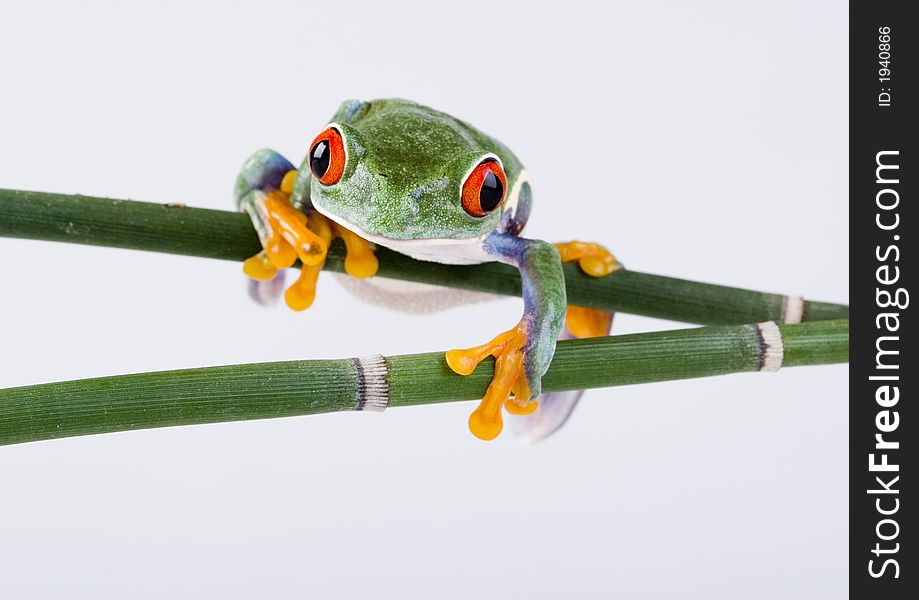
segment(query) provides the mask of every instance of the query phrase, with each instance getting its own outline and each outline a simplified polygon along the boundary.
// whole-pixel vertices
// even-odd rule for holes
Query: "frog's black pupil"
[[[482,211],[487,213],[493,211],[500,203],[504,193],[503,185],[500,179],[490,170],[489,170],[484,179],[480,191],[479,198]]]
[[[321,178],[328,171],[330,160],[329,142],[326,140],[321,140],[315,144],[310,153],[310,168],[312,172],[317,178]]]

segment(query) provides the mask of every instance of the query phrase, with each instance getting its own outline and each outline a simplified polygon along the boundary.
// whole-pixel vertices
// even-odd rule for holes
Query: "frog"
[[[258,150],[246,160],[236,180],[235,197],[238,208],[250,217],[263,249],[245,261],[242,269],[253,280],[253,297],[266,301],[281,294],[283,272],[300,262],[300,274],[283,294],[288,307],[303,311],[314,302],[318,277],[333,238],[341,238],[346,246],[345,273],[356,280],[372,280],[380,265],[375,252],[381,246],[415,259],[453,265],[501,262],[517,268],[521,279],[523,313],[518,323],[484,344],[446,351],[444,359],[450,370],[461,376],[470,375],[489,355],[495,358],[493,379],[467,422],[471,433],[481,440],[495,439],[504,428],[503,411],[512,416],[524,438],[539,440],[559,429],[570,416],[581,392],[541,393],[542,379],[550,365],[558,339],[608,336],[614,319],[611,312],[567,304],[563,262],[576,262],[588,276],[607,277],[622,267],[614,255],[599,244],[577,241],[551,243],[522,235],[534,204],[529,175],[518,157],[506,145],[457,118],[408,99],[346,100],[314,138],[299,168],[271,148]],[[385,379],[385,363],[365,366]]]

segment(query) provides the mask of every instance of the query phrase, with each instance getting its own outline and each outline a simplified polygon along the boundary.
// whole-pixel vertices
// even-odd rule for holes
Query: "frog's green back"
[[[331,121],[349,123],[372,132],[377,140],[385,141],[396,125],[405,131],[411,131],[420,143],[407,147],[400,146],[398,138],[385,146],[386,154],[404,165],[416,167],[420,164],[430,164],[442,159],[445,152],[462,153],[473,147],[496,154],[501,160],[510,183],[523,169],[521,162],[504,144],[456,117],[409,100],[397,99],[379,99],[370,101],[348,100],[342,103]],[[465,141],[447,133],[452,131],[463,132]],[[432,122],[448,126],[435,128],[429,127]]]
[[[399,240],[480,238],[495,230],[519,231],[523,221],[508,218],[516,211],[520,217],[528,214],[529,188],[522,194],[520,185],[526,177],[520,161],[505,145],[463,121],[440,111],[403,99],[363,101],[350,100],[343,103],[330,121],[340,127],[348,150],[348,160],[341,182],[325,187],[313,181],[310,193],[320,210],[364,233]],[[488,155],[498,156],[507,178],[506,200],[498,210],[481,218],[474,218],[464,212],[459,201],[463,180],[472,168]],[[526,211],[516,210],[518,196],[526,196]]]

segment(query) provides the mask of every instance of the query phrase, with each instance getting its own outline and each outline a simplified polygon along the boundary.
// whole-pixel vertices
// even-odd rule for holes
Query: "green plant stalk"
[[[247,217],[239,213],[123,200],[0,189],[0,236],[106,246],[241,261],[260,250],[259,241]],[[736,324],[773,320],[782,323],[784,296],[624,270],[604,278],[592,278],[582,273],[575,264],[565,264],[565,274],[569,303],[578,305],[705,325]],[[381,247],[377,252],[380,262],[379,276],[514,296],[520,296],[520,278],[515,268],[497,263],[469,266],[450,266],[414,260]],[[812,321],[848,318],[848,306],[806,300],[803,321]],[[344,246],[338,241],[330,249],[325,268],[343,272]]]
[[[356,409],[359,385],[355,359],[311,360],[225,366],[107,377],[37,385],[0,390],[0,446],[57,438],[159,427],[295,416]],[[542,381],[545,392],[636,384],[760,370],[763,360],[763,344],[755,326],[745,325],[688,329],[559,342],[553,363]],[[494,360],[485,360],[472,375],[463,378],[449,370],[442,352],[385,357],[390,407],[410,406],[481,398],[493,374]],[[837,320],[782,326],[785,367],[837,363],[848,361],[848,320]]]

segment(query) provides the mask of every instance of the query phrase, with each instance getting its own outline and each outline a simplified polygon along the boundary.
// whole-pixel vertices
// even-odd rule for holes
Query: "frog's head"
[[[490,145],[490,138],[448,115],[418,106],[403,106],[396,110],[383,110],[351,122],[331,122],[314,140],[303,166],[311,171],[310,198],[317,210],[362,236],[377,242],[417,240],[469,240],[481,238],[496,228],[509,186],[498,147]]]

